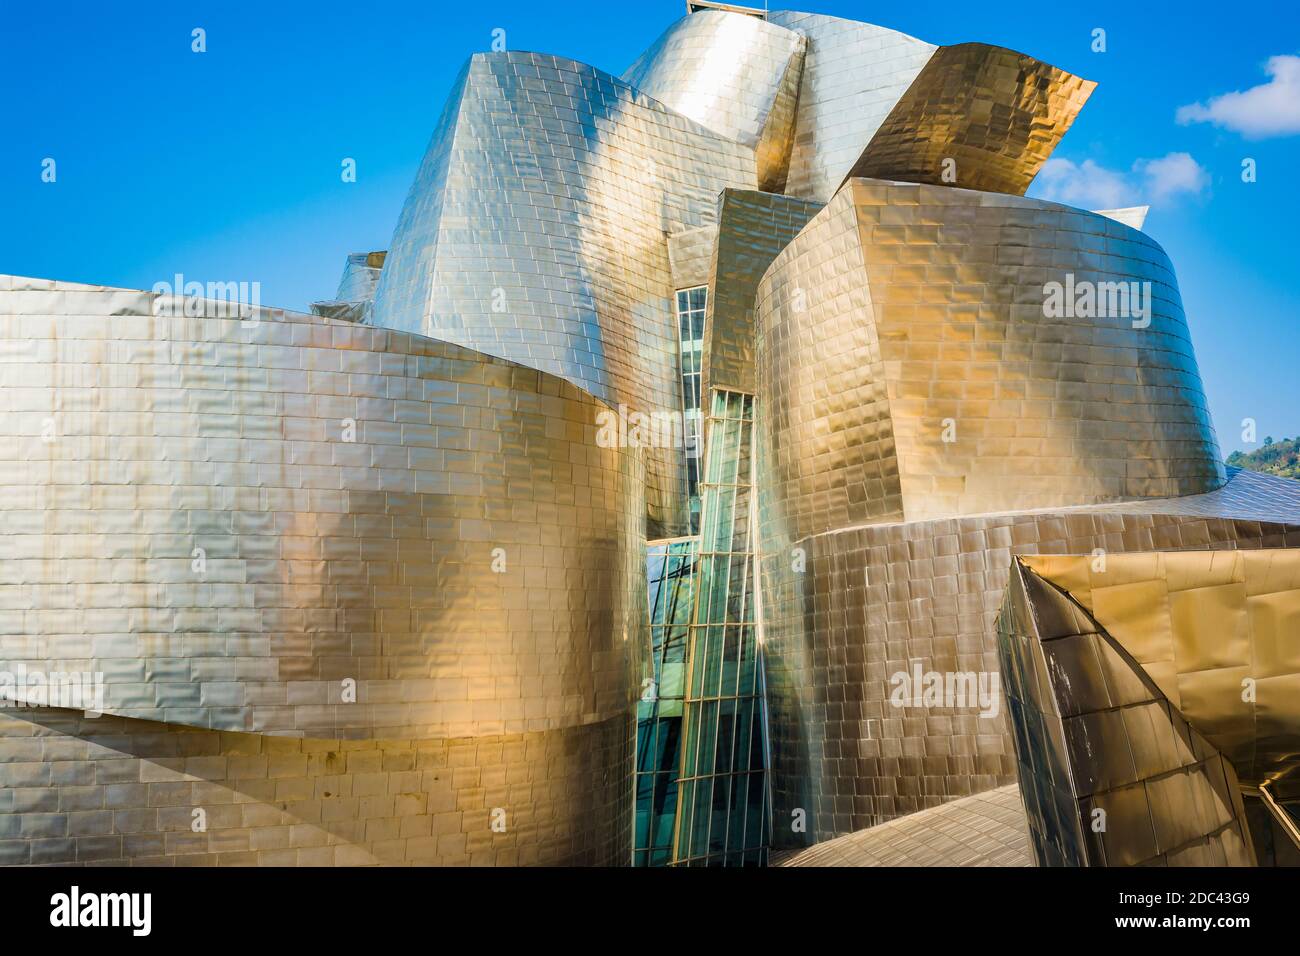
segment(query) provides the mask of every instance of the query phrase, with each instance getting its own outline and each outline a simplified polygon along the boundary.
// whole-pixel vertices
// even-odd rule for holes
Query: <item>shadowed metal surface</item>
[[[940,805],[803,850],[773,856],[772,866],[850,867],[904,866],[913,867],[1007,867],[1035,865],[1018,788],[1010,785]]]
[[[1095,563],[1093,555],[1083,558],[1020,558],[1012,563],[1007,594],[998,621],[999,649],[1020,766],[1023,792],[1036,857],[1043,866],[1079,865],[1252,866],[1255,862],[1245,810],[1232,762],[1208,741],[1160,689],[1142,664],[1070,596],[1031,570],[1038,563],[1077,579],[1077,562]],[[1107,555],[1106,565],[1154,565],[1164,558],[1183,571],[1212,564],[1275,566],[1288,552]]]
[[[754,149],[715,134],[606,73],[573,61],[537,53],[476,54],[461,73],[400,217],[375,298],[371,321],[379,326],[428,335],[527,365],[569,380],[600,398],[645,414],[680,411],[676,326],[671,304],[673,288],[665,235],[713,223],[717,192],[727,186],[755,186]],[[686,530],[685,485],[681,448],[669,448],[650,456],[649,508],[653,527],[667,534]]]
[[[703,387],[753,392],[755,388],[754,367],[754,303],[757,284],[775,257],[822,207],[820,203],[768,193],[727,189],[719,196],[719,226],[707,280],[709,287],[704,336]]]
[[[1231,762],[1243,785],[1265,785],[1286,798],[1300,794],[1300,561],[1300,550],[1272,550],[1259,553],[1183,552],[1114,555],[1099,564],[1092,555],[1022,558],[1025,568],[1066,592],[1135,662],[1182,716]]]
[[[628,751],[625,726],[621,720],[555,731],[458,738],[328,739],[236,733],[109,716],[90,719],[77,711],[37,708],[0,711],[0,865],[239,866],[445,866],[618,865],[627,860],[629,792],[621,771]],[[195,830],[196,810],[202,810],[203,829]]]

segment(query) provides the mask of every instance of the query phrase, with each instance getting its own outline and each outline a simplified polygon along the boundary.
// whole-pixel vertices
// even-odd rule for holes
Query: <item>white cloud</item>
[[[1189,154],[1179,152],[1153,160],[1139,159],[1128,172],[1109,169],[1090,159],[1078,164],[1066,159],[1048,159],[1034,182],[1034,193],[1041,198],[1087,209],[1110,209],[1168,200],[1180,194],[1199,195],[1209,186],[1209,174]]]
[[[1300,133],[1300,55],[1280,55],[1269,58],[1264,71],[1271,77],[1270,81],[1243,91],[1230,92],[1210,99],[1207,104],[1196,103],[1180,107],[1175,115],[1180,124],[1206,122],[1238,132],[1248,138],[1255,139]]]
[[[1089,158],[1079,165],[1069,160],[1052,158],[1045,163],[1035,181],[1035,190],[1042,198],[1083,208],[1115,208],[1130,204],[1132,190],[1123,173],[1106,169]]]
[[[1145,178],[1145,195],[1158,202],[1181,193],[1199,196],[1209,184],[1209,175],[1190,154],[1180,151],[1155,160],[1138,160],[1133,169]]]

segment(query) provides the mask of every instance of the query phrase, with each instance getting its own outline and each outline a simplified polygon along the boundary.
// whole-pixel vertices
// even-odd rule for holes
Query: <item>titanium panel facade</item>
[[[801,35],[750,15],[720,10],[702,10],[677,20],[621,77],[625,82],[719,135],[755,149],[759,189],[778,192],[785,187],[794,128],[795,110],[806,42]]]
[[[950,185],[1022,196],[1097,85],[1015,51],[976,42],[938,48],[878,129],[845,178],[869,178]]]
[[[1007,570],[1014,555],[1089,554],[1102,547],[1111,558],[1129,551],[1282,548],[1300,545],[1300,507],[1295,482],[1238,470],[1222,490],[1200,496],[1099,506],[864,525],[817,534],[777,547],[762,509],[766,494],[759,469],[763,644],[771,741],[774,848],[803,847],[1016,781],[1016,755],[1004,707],[985,717],[978,706],[898,706],[891,698],[898,677],[919,665],[925,673],[1000,675],[995,625],[1007,584]],[[790,823],[795,810],[804,812],[807,832],[796,832]]]
[[[104,713],[135,720],[120,733],[132,737],[143,721],[235,732],[362,741],[462,741],[464,788],[514,783],[548,805],[511,811],[541,822],[525,854],[541,862],[625,862],[630,844],[631,705],[644,633],[643,465],[637,450],[600,447],[595,438],[599,401],[546,373],[415,335],[264,309],[226,319],[220,303],[6,276],[0,282],[0,398],[9,428],[0,448],[2,671],[102,673]],[[579,746],[592,752],[563,773],[584,792],[557,803],[550,765]],[[30,735],[19,709],[5,733]],[[173,756],[147,744],[140,757]],[[456,799],[468,811],[483,794]],[[43,704],[20,687],[17,699]]]
[[[1255,862],[1245,809],[1232,763],[1190,723],[1128,650],[1067,594],[1030,570],[1038,561],[1078,581],[1079,563],[1096,564],[1097,557],[1082,558],[1024,558],[1013,561],[1006,599],[998,620],[999,646],[1035,853],[1041,865],[1253,866]],[[1124,569],[1167,562],[1182,571],[1214,565],[1239,566],[1247,561],[1273,568],[1290,552],[1253,552],[1106,555],[1107,579],[1124,578]]]
[[[1025,557],[1025,570],[1062,589],[1127,654],[1189,724],[1230,761],[1241,783],[1255,788],[1265,784],[1281,797],[1300,797],[1300,602],[1300,550],[1271,550],[1258,553],[1184,552],[1115,555],[1099,565],[1091,556]]]
[[[755,187],[754,149],[713,133],[612,76],[574,61],[534,53],[510,52],[472,56],[457,83],[402,212],[376,294],[371,321],[377,326],[426,335],[536,368],[572,382],[598,398],[645,414],[680,411],[672,279],[665,236],[715,222],[716,194],[726,186]],[[651,458],[650,512],[652,536],[686,533],[681,449],[663,449]]]
[[[800,34],[808,40],[797,103],[789,172],[784,192],[792,196],[822,202],[830,200],[886,118],[938,47],[901,33],[870,24],[826,16],[788,11],[771,11],[768,23]]]
[[[1221,486],[1224,474],[1171,264],[1154,240],[1110,219],[1051,203],[955,188],[853,180],[778,256],[759,285],[756,306],[760,449],[776,520],[792,539],[857,524],[1199,493]],[[1135,283],[1148,290],[1149,319],[1048,314],[1045,286],[1051,283]]]
[[[755,334],[753,312],[757,284],[775,257],[821,208],[823,204],[770,193],[726,189],[719,195],[718,230],[707,279],[709,291],[704,337],[703,366],[704,387],[753,393],[755,388],[754,367]]]

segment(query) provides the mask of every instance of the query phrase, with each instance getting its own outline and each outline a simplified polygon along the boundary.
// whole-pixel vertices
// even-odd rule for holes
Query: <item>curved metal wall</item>
[[[1201,493],[1221,485],[1224,475],[1171,264],[1154,240],[1110,219],[1047,202],[945,187],[853,180],[778,256],[759,285],[756,305],[760,446],[767,459],[766,485],[793,539],[854,524]],[[1045,287],[1050,283],[1149,283],[1150,318],[1047,315]]]
[[[1016,781],[1016,753],[1002,691],[1008,687],[999,664],[995,627],[1014,555],[1090,555],[1100,547],[1112,562],[1133,551],[1282,548],[1300,536],[1300,498],[1289,480],[1239,471],[1224,488],[1204,495],[1110,505],[867,525],[836,530],[789,542],[776,538],[771,521],[760,517],[764,649],[772,759],[773,847],[803,847]],[[980,706],[898,705],[891,699],[900,673],[911,675],[919,664],[924,673],[998,675],[997,711],[982,717]],[[803,811],[806,833],[791,829],[794,811]]]
[[[806,42],[802,36],[753,16],[717,10],[703,10],[679,19],[622,74],[624,81],[720,135],[756,149],[759,189],[779,192],[785,185],[794,127],[794,116]]]
[[[681,411],[676,320],[672,305],[673,285],[665,235],[713,223],[717,193],[726,186],[755,186],[754,150],[703,128],[608,74],[576,62],[538,53],[475,54],[461,76],[402,212],[379,283],[371,317],[375,325],[428,335],[533,367],[565,379],[602,399],[644,413]],[[651,456],[651,525],[666,534],[686,531],[685,481],[681,448]]]
[[[0,401],[8,428],[0,446],[0,505],[4,670],[102,672],[105,714],[202,728],[315,738],[522,741],[493,771],[540,788],[549,778],[543,751],[596,747],[581,784],[608,801],[595,810],[589,795],[550,806],[548,827],[595,827],[591,844],[630,847],[628,791],[603,782],[630,777],[631,696],[644,625],[643,466],[636,451],[598,446],[597,415],[608,407],[550,375],[419,336],[261,309],[247,320],[184,314],[218,305],[131,291],[6,277],[0,285]],[[543,828],[531,851],[553,862],[566,857]],[[461,785],[480,787],[481,774],[467,769]]]
[[[947,185],[1018,195],[1023,195],[1097,85],[1015,51],[976,42],[938,48],[891,111],[845,178],[872,178]]]
[[[832,197],[869,142],[938,47],[898,32],[870,24],[828,16],[787,11],[771,11],[767,22],[805,36],[807,43],[797,104],[790,165],[785,192],[792,196],[825,202]]]

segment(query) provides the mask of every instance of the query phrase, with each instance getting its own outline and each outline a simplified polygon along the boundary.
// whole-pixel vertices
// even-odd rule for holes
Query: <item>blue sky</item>
[[[685,8],[682,0],[481,4],[313,2],[93,3],[40,4],[0,0],[0,89],[5,90],[5,130],[0,145],[0,271],[146,289],[178,272],[196,281],[259,280],[263,303],[298,309],[333,293],[347,252],[384,249],[454,75],[469,53],[490,48],[494,28],[505,29],[508,47],[559,53],[619,74]],[[1029,192],[1094,207],[1107,197],[1152,204],[1146,228],[1175,262],[1210,405],[1224,452],[1241,447],[1241,419],[1256,419],[1259,439],[1300,434],[1300,407],[1291,377],[1299,367],[1296,223],[1300,221],[1300,61],[1272,58],[1300,56],[1300,12],[1292,0],[1233,5],[1202,2],[958,3],[816,0],[800,9],[875,22],[939,44],[978,40],[1022,50],[1101,84],[1055,155],[1061,162]],[[1240,165],[1247,156],[1257,161],[1258,182],[1242,183]],[[339,164],[347,157],[357,160],[357,182],[342,182]],[[191,29],[206,29],[207,53],[191,53]],[[57,182],[41,182],[42,161],[56,160]],[[1265,90],[1216,103],[1214,97],[1271,83]],[[1092,52],[1095,28],[1106,30],[1106,52]]]

